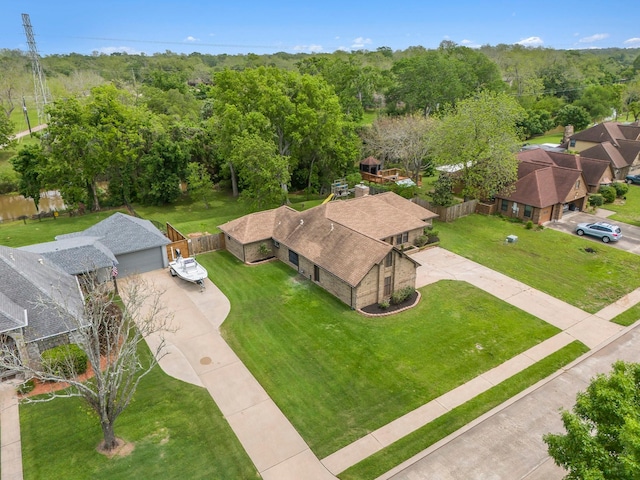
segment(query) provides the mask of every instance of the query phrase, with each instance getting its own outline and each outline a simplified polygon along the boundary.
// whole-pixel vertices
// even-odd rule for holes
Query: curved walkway
[[[303,439],[249,371],[220,335],[219,328],[230,311],[229,301],[209,279],[205,280],[206,289],[201,292],[200,287],[170,276],[165,269],[144,274],[144,279],[170,294],[163,295],[163,299],[174,314],[173,326],[176,331],[164,334],[168,354],[161,359],[160,365],[166,373],[187,382],[206,387],[264,480],[335,479],[333,475],[322,465]],[[152,349],[159,341],[158,337],[146,339]]]

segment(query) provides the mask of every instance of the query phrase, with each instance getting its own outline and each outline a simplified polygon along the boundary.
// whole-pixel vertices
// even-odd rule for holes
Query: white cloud
[[[471,40],[463,39],[460,43],[460,45],[465,46],[471,48],[479,48],[482,46]]]
[[[368,45],[372,43],[372,40],[369,38],[359,37],[355,39],[354,38],[351,48],[354,49],[361,49]]]
[[[580,38],[579,41],[581,43],[590,43],[598,41],[605,39],[609,37],[609,34],[596,34],[591,36]]]
[[[526,38],[515,43],[526,47],[535,47],[543,45],[543,40],[539,37],[535,36],[531,36],[531,37]]]
[[[194,42],[198,41],[198,39],[192,36],[188,36],[183,40],[186,42]]]
[[[323,47],[320,45],[314,44],[310,44],[312,45],[297,45],[293,47],[294,52],[295,51],[304,52],[319,52],[323,51]]]
[[[109,55],[116,52],[129,54],[133,55],[137,55],[143,52],[133,48],[124,46],[117,47],[113,46],[108,47],[103,47],[97,50],[101,53]]]
[[[629,47],[640,47],[640,37],[633,37],[635,38],[631,38],[624,41],[623,44]]]

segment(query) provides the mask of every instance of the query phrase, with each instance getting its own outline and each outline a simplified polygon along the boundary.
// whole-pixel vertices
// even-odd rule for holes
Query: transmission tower
[[[47,87],[44,73],[40,64],[40,57],[37,48],[32,26],[30,20],[29,14],[22,13],[23,25],[25,32],[29,49],[29,53],[31,60],[34,83],[35,95],[35,101],[37,109],[38,119],[38,124],[43,124],[47,121],[45,113],[45,106],[52,101],[51,95]]]

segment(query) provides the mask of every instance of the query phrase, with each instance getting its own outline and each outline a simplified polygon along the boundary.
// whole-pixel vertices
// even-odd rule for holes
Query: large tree
[[[116,421],[130,403],[140,382],[156,365],[165,352],[162,332],[169,329],[171,316],[160,302],[161,292],[156,291],[140,280],[130,279],[120,287],[121,297],[114,296],[111,290],[111,283],[98,283],[95,275],[84,275],[85,292],[83,310],[71,328],[75,328],[74,339],[77,345],[86,355],[94,375],[92,379],[83,382],[77,375],[78,367],[70,348],[59,362],[64,368],[49,368],[47,362],[37,364],[23,364],[14,349],[4,348],[0,357],[0,367],[20,372],[28,378],[34,378],[42,381],[68,384],[68,388],[47,394],[45,398],[33,399],[29,401],[46,401],[62,397],[81,397],[96,415],[103,433],[102,449],[109,451],[119,446],[114,430]],[[57,303],[50,305],[61,317],[50,321],[68,322],[67,305]],[[141,344],[152,334],[156,337],[153,351],[145,351]],[[67,298],[62,291],[58,298]]]
[[[517,153],[520,139],[516,124],[524,116],[524,111],[510,95],[483,92],[460,102],[439,121],[430,137],[431,155],[436,165],[457,166],[459,172],[458,177],[465,198],[487,199],[499,192],[503,192],[517,181]]]
[[[19,187],[19,193],[26,198],[33,198],[37,210],[39,206],[40,194],[45,187],[43,176],[43,172],[46,167],[46,159],[39,144],[26,145],[20,149],[17,155],[10,160],[14,170],[20,174]]]
[[[366,152],[386,162],[396,162],[402,165],[405,171],[416,181],[427,157],[428,147],[428,137],[435,124],[433,119],[417,114],[411,115],[378,117],[369,128],[363,129],[361,134]]]
[[[1,113],[0,114],[0,148],[5,147],[11,145],[13,141],[12,139],[14,126],[7,116]]]
[[[391,70],[395,78],[395,85],[389,89],[387,101],[390,110],[398,109],[409,112],[423,111],[424,115],[454,103],[480,90],[498,91],[504,89],[497,66],[482,53],[445,41],[437,50],[417,51],[417,53],[395,62]]]
[[[85,199],[91,203],[93,210],[100,210],[98,182],[102,180],[109,180],[107,174],[119,171],[128,172],[119,176],[118,181],[125,182],[131,180],[130,171],[131,165],[135,164],[143,152],[145,144],[144,132],[149,129],[150,115],[142,108],[134,105],[134,99],[126,92],[110,85],[93,88],[90,98],[84,99],[72,98],[55,103],[49,110],[50,118],[47,135],[43,136],[45,151],[51,158],[48,166],[47,175],[49,185],[59,189],[67,202],[72,203],[82,199],[80,192],[86,191]],[[124,185],[122,191],[130,191]]]
[[[568,480],[632,480],[640,478],[640,364],[620,362],[614,364],[611,372],[606,375],[602,374],[593,379],[586,391],[579,393],[572,411],[562,410],[561,415],[566,434],[547,434],[543,437],[549,452],[556,464],[566,469],[569,473],[564,478]]]
[[[357,138],[353,134],[353,127],[345,118],[338,99],[329,85],[319,76],[303,75],[274,68],[259,67],[241,72],[226,70],[217,74],[209,94],[212,100],[213,115],[209,121],[216,138],[216,153],[222,161],[227,164],[234,189],[234,196],[238,194],[237,186],[247,179],[238,179],[239,169],[233,153],[238,137],[256,134],[263,140],[272,144],[277,155],[287,159],[290,178],[300,179],[297,187],[305,187],[318,169],[334,171],[343,175],[348,166],[357,156]],[[286,192],[288,185],[283,183],[281,187]]]

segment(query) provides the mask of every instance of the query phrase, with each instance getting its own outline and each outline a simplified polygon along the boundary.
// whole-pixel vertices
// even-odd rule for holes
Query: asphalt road
[[[549,222],[546,227],[565,232],[569,234],[576,235],[575,230],[578,223],[590,223],[600,221],[617,224],[621,227],[623,238],[616,242],[610,242],[608,245],[640,255],[640,227],[608,221],[606,217],[609,212],[604,209],[599,209],[599,214],[595,215],[582,212],[567,212],[561,220]],[[598,238],[584,235],[583,238],[588,241],[599,243],[604,243]]]

